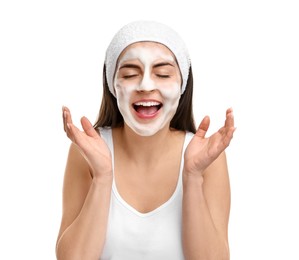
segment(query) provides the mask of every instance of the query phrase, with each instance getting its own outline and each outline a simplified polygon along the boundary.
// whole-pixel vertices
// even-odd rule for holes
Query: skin
[[[65,172],[63,195],[63,215],[57,242],[57,259],[99,259],[104,245],[107,223],[112,181],[112,164],[110,151],[105,143],[94,129],[86,117],[81,118],[82,132],[72,122],[70,110],[63,106],[63,125],[68,138],[72,141]],[[232,109],[227,109],[224,126],[215,133],[207,137],[210,120],[208,116],[203,119],[199,126],[197,131],[185,151],[184,157],[183,180],[183,247],[185,259],[229,259],[229,254],[227,233],[230,205],[230,192],[225,150],[229,145],[235,130],[233,113]],[[123,128],[113,128],[113,137],[115,154],[114,175],[118,191],[124,200],[137,210],[144,213],[151,211],[167,201],[173,192],[178,178],[180,159],[184,138],[184,132],[170,129],[169,121],[163,123],[154,134],[146,136],[140,135],[125,123]],[[131,92],[129,100],[156,99],[163,102],[163,94],[156,88],[151,90],[137,89]],[[146,74],[141,62],[138,69],[141,77],[146,76],[155,82],[154,86],[159,86],[156,71],[152,65],[148,66]],[[137,43],[129,47],[156,48],[167,56],[172,55],[170,51],[164,46],[156,43]],[[170,86],[174,79],[180,80],[180,74],[175,63],[174,78],[167,78]],[[148,118],[145,124],[150,126],[152,122]],[[138,124],[144,120],[136,118]]]
[[[228,228],[230,205],[230,190],[228,172],[226,158],[224,150],[229,144],[233,136],[235,130],[233,112],[231,108],[226,111],[226,118],[224,126],[208,138],[206,136],[210,122],[208,115],[201,122],[195,135],[189,144],[185,152],[185,161],[183,173],[183,242],[184,254],[186,259],[229,259]]]
[[[136,43],[133,47],[129,46],[123,54],[119,58],[114,84],[118,106],[126,124],[139,135],[144,136],[149,136],[153,135],[163,128],[171,119],[174,115],[178,106],[181,90],[181,80],[179,70],[172,53],[164,46],[160,44],[150,43]],[[134,109],[132,104],[148,103],[152,102],[162,104],[162,108],[158,111],[159,115],[154,116],[141,117]],[[136,90],[140,92],[156,92],[150,96],[146,95],[141,96],[136,94]],[[156,47],[158,44],[159,48]]]

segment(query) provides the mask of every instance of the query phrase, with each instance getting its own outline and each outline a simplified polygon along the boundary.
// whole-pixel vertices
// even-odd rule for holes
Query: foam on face
[[[149,136],[153,135],[170,123],[177,109],[181,93],[181,81],[180,72],[172,54],[165,46],[155,43],[136,43],[129,47],[120,58],[117,68],[114,83],[118,107],[123,117],[125,122],[133,131],[142,136]],[[173,64],[173,66],[168,65],[156,66],[158,64],[166,64],[164,63]],[[164,77],[170,74],[172,77]]]

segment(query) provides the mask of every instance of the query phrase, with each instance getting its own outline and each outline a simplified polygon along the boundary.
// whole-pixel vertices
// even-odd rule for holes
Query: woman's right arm
[[[92,128],[87,119],[83,119],[82,125],[85,132],[82,132],[72,124],[69,110],[64,111],[64,122],[66,133],[73,143],[71,144],[65,171],[63,190],[63,208],[61,225],[57,241],[56,251],[57,259],[60,260],[72,259],[70,260],[83,259],[99,259],[102,251],[105,240],[109,210],[112,181],[112,171],[110,154],[107,147],[104,142]]]

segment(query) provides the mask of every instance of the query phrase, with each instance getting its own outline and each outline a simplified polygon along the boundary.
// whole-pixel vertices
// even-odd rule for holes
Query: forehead
[[[175,57],[173,53],[164,45],[160,43],[146,41],[148,42],[138,42],[131,44],[124,49],[120,55],[118,60],[121,60],[129,58],[138,58],[133,56],[138,56],[141,52],[145,52],[150,53],[153,58],[162,58],[173,60],[175,60]]]

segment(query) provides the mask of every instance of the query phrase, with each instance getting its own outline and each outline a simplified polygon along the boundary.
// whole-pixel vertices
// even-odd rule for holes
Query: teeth
[[[157,106],[161,104],[158,102],[152,101],[150,102],[138,102],[134,103],[134,105],[139,106],[144,106],[148,107],[153,106]]]

